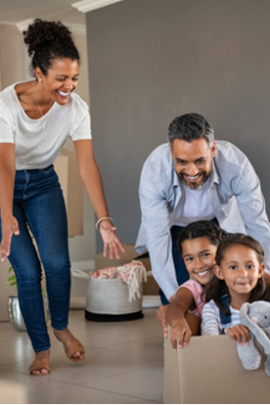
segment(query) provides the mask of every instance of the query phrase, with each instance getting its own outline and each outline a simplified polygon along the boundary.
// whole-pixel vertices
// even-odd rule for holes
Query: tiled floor
[[[8,322],[0,323],[0,343],[1,347],[0,364],[0,383],[18,384],[17,393],[21,387],[24,394],[17,403],[42,404],[85,404],[90,403],[105,404],[122,404],[163,403],[162,397],[163,377],[163,337],[157,320],[155,316],[156,309],[144,309],[145,318],[135,321],[116,323],[100,323],[85,321],[83,310],[74,310],[70,312],[70,327],[72,331],[81,341],[84,345],[86,350],[86,358],[85,362],[77,364],[72,363],[65,357],[62,346],[50,332],[52,344],[51,353],[51,374],[47,376],[37,377],[28,375],[28,369],[33,357],[32,349],[28,338],[25,332],[17,332]],[[14,403],[14,392],[10,391],[10,398],[2,395],[0,390],[0,403]]]

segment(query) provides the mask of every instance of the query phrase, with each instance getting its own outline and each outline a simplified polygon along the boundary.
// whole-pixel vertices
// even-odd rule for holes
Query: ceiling
[[[0,23],[10,23],[15,24],[25,20],[39,18],[51,20],[60,20],[65,23],[80,24],[85,25],[85,14],[81,13],[70,5],[77,0],[0,0]]]

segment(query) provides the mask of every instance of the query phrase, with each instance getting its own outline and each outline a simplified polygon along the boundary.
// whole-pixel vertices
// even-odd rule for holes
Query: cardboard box
[[[243,368],[237,354],[236,342],[228,336],[224,335],[218,336],[198,336],[192,337],[189,345],[174,352],[172,349],[169,337],[166,339],[164,349],[164,394],[163,398],[165,403],[184,404],[221,404],[225,403],[232,404],[240,404],[269,403],[270,399],[270,378],[264,373],[264,360],[265,356],[262,352],[262,361],[259,369],[254,371],[248,371]]]
[[[97,254],[95,257],[95,270],[103,269],[104,268],[114,266],[121,266],[133,260],[138,260],[142,262],[146,267],[147,271],[151,271],[151,265],[148,253],[143,253],[145,254],[139,256],[133,245],[124,244],[125,252],[119,252],[120,258],[119,260],[115,258],[111,259],[110,260],[108,252],[106,257],[103,256],[103,253]],[[148,276],[148,281],[143,284],[143,295],[158,295],[159,288],[153,276]]]
[[[60,183],[62,188],[66,206],[68,221],[68,236],[71,237],[83,234],[83,185],[80,177],[76,159],[75,154],[74,154],[63,148],[60,154],[56,159],[54,166],[59,178]]]

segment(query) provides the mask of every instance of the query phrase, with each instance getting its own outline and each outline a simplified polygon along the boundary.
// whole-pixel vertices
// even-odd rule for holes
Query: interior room
[[[268,213],[270,200],[267,164],[270,151],[269,134],[269,117],[270,93],[267,86],[270,81],[270,54],[268,50],[270,2],[265,0],[85,0],[76,2],[69,0],[0,0],[0,91],[14,83],[33,79],[29,70],[30,59],[24,46],[22,32],[37,18],[63,22],[71,31],[81,55],[80,76],[76,92],[89,106],[95,156],[101,173],[110,214],[117,228],[117,234],[129,253],[124,258],[121,265],[136,258],[137,254],[133,249],[140,225],[141,215],[138,189],[142,167],[149,154],[159,145],[167,142],[168,125],[178,115],[196,111],[208,118],[215,130],[215,139],[230,141],[247,155],[259,177]],[[119,322],[94,322],[85,319],[88,272],[121,264],[102,258],[103,245],[101,237],[95,226],[96,218],[93,207],[78,177],[73,143],[69,138],[55,164],[63,189],[69,220],[69,250],[72,271],[78,270],[84,273],[84,278],[78,278],[73,272],[69,316],[70,327],[86,348],[85,362],[72,364],[66,357],[62,346],[53,335],[49,319],[47,323],[51,340],[51,374],[44,376],[30,376],[28,368],[33,358],[33,350],[26,332],[17,330],[10,322],[7,305],[10,296],[16,296],[16,286],[10,286],[7,280],[11,275],[9,262],[0,263],[0,339],[2,350],[0,361],[0,403],[21,403],[25,404],[62,403],[169,403],[163,394],[173,389],[164,374],[164,339],[156,314],[160,302],[156,283],[149,293],[144,290],[142,302],[143,318]],[[150,263],[147,269],[149,278],[153,283]],[[185,397],[176,396],[179,404]]]

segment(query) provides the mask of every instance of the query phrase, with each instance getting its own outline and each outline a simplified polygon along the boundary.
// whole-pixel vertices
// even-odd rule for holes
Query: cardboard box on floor
[[[262,361],[259,369],[254,371],[248,371],[243,368],[237,354],[236,343],[233,339],[225,335],[218,336],[198,336],[192,337],[190,343],[187,347],[173,351],[171,346],[169,337],[165,340],[164,355],[164,391],[163,398],[165,403],[182,404],[221,404],[225,403],[232,404],[253,404],[258,403],[267,404],[270,400],[270,378],[264,373],[264,355],[262,352]]]
[[[114,266],[121,266],[134,260],[138,260],[142,262],[146,267],[147,271],[151,270],[151,265],[149,257],[144,254],[139,256],[134,247],[134,245],[124,244],[125,252],[120,252],[120,259],[110,259],[108,253],[106,257],[103,256],[103,253],[97,254],[95,257],[95,270],[103,269],[104,268]],[[152,277],[148,277],[148,281],[145,283],[143,283],[143,295],[158,295],[159,288],[154,278]]]
[[[54,166],[59,178],[60,183],[62,188],[66,206],[68,222],[68,236],[71,237],[83,234],[83,186],[80,177],[79,173],[76,159],[75,154],[70,152],[64,148],[63,148],[60,153],[56,159]]]

